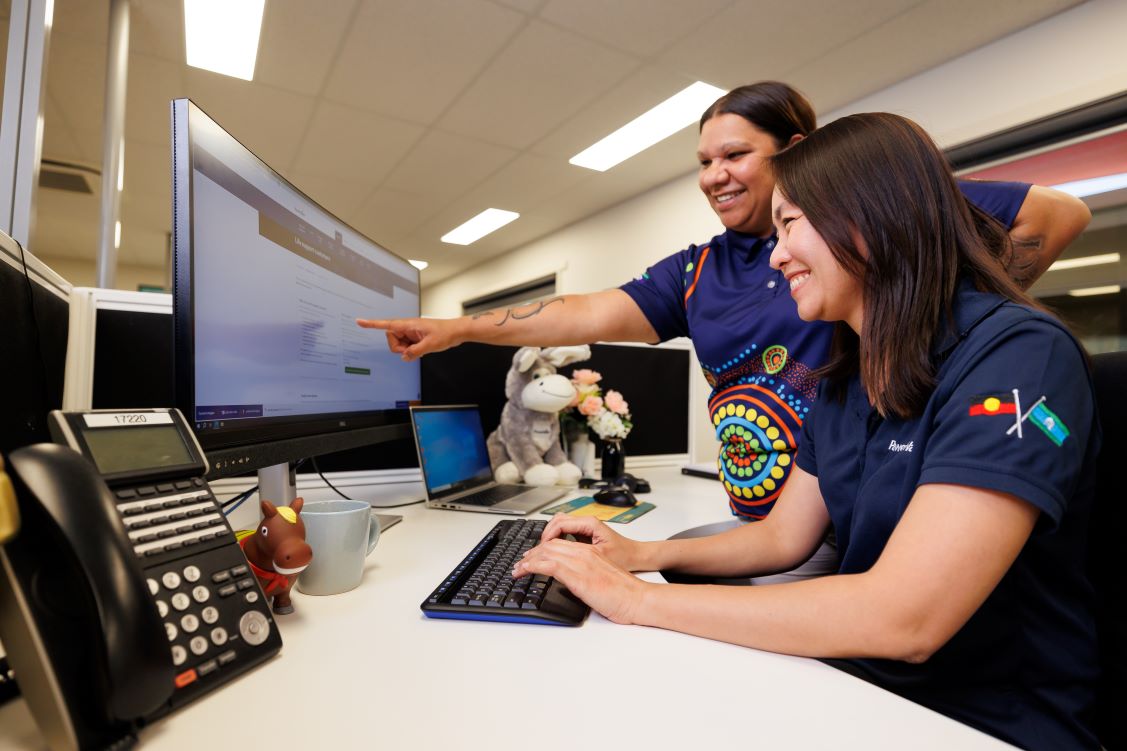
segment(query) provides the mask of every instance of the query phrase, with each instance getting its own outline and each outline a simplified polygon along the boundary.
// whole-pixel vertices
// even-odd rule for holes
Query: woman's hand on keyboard
[[[586,544],[557,537],[546,541],[526,552],[513,568],[513,577],[537,574],[553,577],[589,606],[613,622],[627,624],[634,622],[634,617],[647,587],[655,586],[642,581],[608,559],[596,544]],[[571,519],[577,522],[582,519]]]
[[[637,569],[639,543],[614,532],[604,523],[591,517],[575,517],[557,513],[549,522],[541,536],[542,542],[571,535],[581,542],[588,542],[595,548],[609,561],[619,567],[629,571]]]

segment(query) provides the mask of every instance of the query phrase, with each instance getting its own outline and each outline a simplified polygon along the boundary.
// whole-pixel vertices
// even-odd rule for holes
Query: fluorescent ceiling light
[[[1127,188],[1127,172],[1111,175],[1068,182],[1051,186],[1053,188],[1080,198],[1091,196],[1120,189]]]
[[[468,245],[517,219],[520,215],[514,212],[493,208],[489,208],[441,237],[441,241],[449,244]]]
[[[265,0],[184,0],[186,48],[186,63],[191,66],[246,80],[252,80],[263,16]]]
[[[1099,295],[1110,294],[1114,294],[1121,291],[1121,285],[1109,285],[1102,286],[1069,290],[1068,295],[1079,297]]]
[[[120,248],[122,229],[121,221],[115,221],[115,234],[114,245],[115,249]]]
[[[413,260],[409,260],[409,263],[420,271],[425,270],[429,266],[428,262],[420,260],[415,260],[411,259]]]
[[[699,120],[702,112],[727,91],[699,81],[691,85],[570,159],[571,164],[598,171],[605,171]]]
[[[1059,260],[1053,263],[1048,269],[1048,271],[1056,271],[1096,265],[1118,263],[1121,257],[1119,253],[1110,253],[1069,259]]]

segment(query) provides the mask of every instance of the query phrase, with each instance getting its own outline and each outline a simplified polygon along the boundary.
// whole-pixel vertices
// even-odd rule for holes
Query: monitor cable
[[[314,469],[326,485],[340,496],[343,500],[354,500],[334,486],[321,471],[314,457],[308,458]],[[415,505],[423,503],[426,499],[420,499],[407,502],[390,505],[372,505],[373,509],[383,510]]]

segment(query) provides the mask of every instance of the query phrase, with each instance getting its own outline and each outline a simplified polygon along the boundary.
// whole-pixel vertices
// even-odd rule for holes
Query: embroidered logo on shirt
[[[1069,430],[1062,420],[1047,407],[1045,395],[1041,396],[1025,413],[1020,413],[1020,397],[1018,389],[1013,389],[1013,401],[1015,406],[1011,413],[1020,416],[1015,419],[1015,423],[1006,432],[1007,436],[1016,432],[1019,439],[1023,438],[1022,424],[1028,420],[1039,429],[1057,446],[1061,446],[1070,434]]]
[[[973,397],[969,410],[969,416],[1012,414],[1017,414],[1017,406],[1014,395],[985,395]]]
[[[788,352],[785,346],[781,345],[772,345],[764,350],[762,357],[762,362],[767,373],[772,375],[776,374],[785,367],[788,357]]]
[[[894,440],[891,440],[888,449],[889,452],[905,452],[909,453],[912,452],[914,445],[914,441],[910,441],[906,444],[901,444]]]

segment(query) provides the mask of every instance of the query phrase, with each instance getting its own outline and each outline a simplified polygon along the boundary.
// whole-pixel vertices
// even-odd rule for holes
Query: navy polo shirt
[[[954,331],[941,335],[933,353],[939,365],[936,389],[918,418],[884,420],[871,406],[856,376],[849,382],[844,402],[821,395],[805,423],[796,465],[816,476],[837,536],[841,573],[866,572],[877,560],[920,484],[947,483],[1006,492],[1022,499],[1042,512],[1032,536],[992,594],[957,634],[924,664],[874,659],[831,661],[896,693],[1015,744],[1030,749],[1098,748],[1089,723],[1098,671],[1091,588],[1084,572],[1088,519],[1093,496],[1094,462],[1100,444],[1091,384],[1080,345],[1056,319],[963,284],[954,302]]]
[[[815,400],[817,384],[811,373],[826,363],[832,331],[830,323],[801,321],[783,274],[770,268],[769,261],[776,237],[761,238],[729,230],[700,246],[694,245],[655,264],[640,277],[621,287],[637,304],[662,341],[682,336],[691,338],[706,380],[713,389],[708,407],[720,445],[718,468],[734,514],[750,518],[763,518],[773,506],[790,471],[803,420]],[[1028,184],[960,181],[960,187],[970,200],[1010,228],[1029,190]]]

